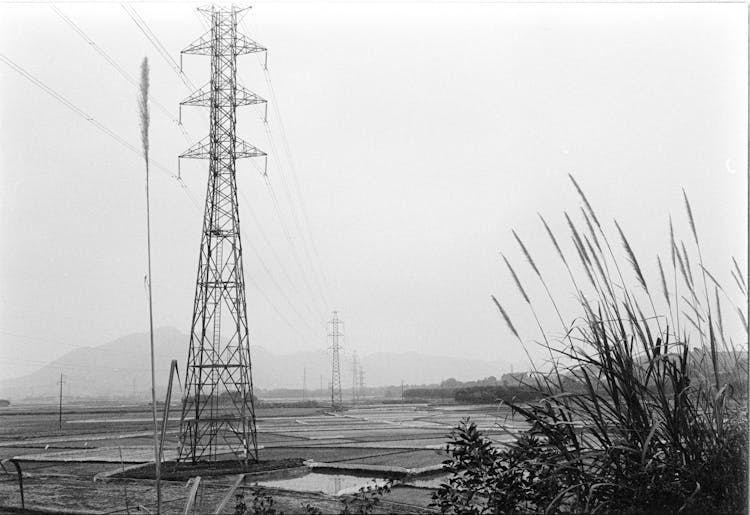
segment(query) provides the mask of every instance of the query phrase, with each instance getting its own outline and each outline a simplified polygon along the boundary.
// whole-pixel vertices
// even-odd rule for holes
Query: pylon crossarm
[[[243,35],[237,35],[237,43],[235,47],[235,55],[239,55],[266,51],[267,49],[249,38]]]
[[[181,102],[180,101],[180,105],[198,106],[202,106],[209,107],[211,98],[210,83],[208,83],[200,88],[199,90],[193,93]]]
[[[211,55],[211,43],[212,39],[211,30],[208,31],[208,32],[193,42],[187,47],[181,51],[181,54],[206,55]]]
[[[210,85],[207,84],[197,91],[192,94],[180,103],[180,105],[211,107],[211,96]],[[259,104],[268,102],[267,100],[241,86],[237,86],[236,91],[236,98],[234,102],[234,106],[241,106]],[[232,105],[231,99],[228,96],[219,98],[218,105],[222,107],[228,107]]]
[[[206,159],[210,158],[210,144],[209,137],[206,137],[201,140],[179,155],[179,158],[194,159]]]
[[[236,144],[235,156],[237,159],[242,158],[257,157],[266,156],[266,153],[262,151],[254,146],[242,140],[237,139]]]
[[[237,94],[236,105],[239,106],[259,104],[263,103],[267,103],[267,100],[252,92],[241,86],[238,86],[237,90]]]
[[[205,34],[197,39],[187,47],[181,51],[182,54],[203,55],[212,55],[212,42],[213,36],[210,30]],[[234,56],[266,51],[267,49],[246,36],[237,33]]]

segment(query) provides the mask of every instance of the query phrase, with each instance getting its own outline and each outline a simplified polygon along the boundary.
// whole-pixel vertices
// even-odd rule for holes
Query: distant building
[[[10,401],[4,399],[0,399],[0,407],[7,407],[10,405]]]

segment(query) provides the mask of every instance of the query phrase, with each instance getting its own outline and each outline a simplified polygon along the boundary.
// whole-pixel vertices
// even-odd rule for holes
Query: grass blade
[[[520,281],[513,268],[503,253],[501,255],[513,278],[515,283],[524,299],[528,304],[531,304],[530,300]]]
[[[591,217],[594,221],[597,226],[601,229],[601,226],[596,216],[594,211],[584,193],[573,176],[572,174],[568,174],[569,177],[578,193],[582,199]]]
[[[694,219],[691,207],[688,198],[684,189],[684,187],[682,190],[686,209],[689,221],[690,226],[697,246],[699,246],[698,238]]]
[[[541,274],[535,263],[524,244],[520,238],[514,230],[512,230],[513,235],[518,243],[521,249],[527,260],[537,275],[541,278]]]
[[[663,268],[662,263],[659,256],[657,254],[657,259],[660,276],[661,281],[663,289],[663,293],[666,301],[671,310],[671,303],[668,289]]]
[[[633,251],[629,244],[629,243],[617,221],[615,220],[614,222],[622,240],[628,259],[632,266],[636,274],[637,279],[646,292],[648,292],[648,288],[640,267]]]
[[[735,258],[733,257],[732,256],[732,260],[739,279],[742,285],[742,287],[743,293],[747,291],[747,284],[740,268]]]
[[[507,325],[516,338],[520,340],[520,337],[506,311],[495,297],[493,294],[491,297],[494,303],[498,309]]]

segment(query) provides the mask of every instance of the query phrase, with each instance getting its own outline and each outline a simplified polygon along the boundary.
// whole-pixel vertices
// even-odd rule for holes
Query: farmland
[[[506,429],[520,428],[520,422],[511,420],[508,411],[492,406],[362,405],[335,414],[320,408],[259,408],[257,412],[258,441],[261,461],[288,465],[280,470],[247,474],[238,487],[238,494],[257,485],[274,498],[274,506],[283,512],[300,512],[306,503],[328,512],[339,512],[344,496],[388,477],[400,478],[378,507],[385,512],[420,513],[428,511],[432,491],[441,481],[440,463],[445,459],[444,447],[447,435],[460,419],[470,416],[490,438],[499,443],[510,438]],[[0,411],[0,459],[15,458],[23,474],[24,503],[27,509],[42,511],[59,511],[126,513],[140,506],[153,512],[156,504],[153,480],[136,478],[127,472],[153,461],[153,442],[149,406],[82,405],[67,407],[60,430],[58,426],[58,414],[54,407],[16,406]],[[196,491],[194,509],[196,513],[214,512],[238,475],[202,477]],[[162,482],[163,513],[183,513],[194,480],[183,480]],[[21,499],[17,471],[11,461],[4,461],[5,470],[0,483],[0,509],[21,508]],[[173,414],[167,425],[164,460],[176,458],[179,416]],[[235,508],[233,498],[222,511],[229,513]],[[124,470],[132,477],[115,477]]]

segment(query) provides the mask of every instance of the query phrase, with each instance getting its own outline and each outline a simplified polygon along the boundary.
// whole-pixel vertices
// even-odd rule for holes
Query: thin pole
[[[157,513],[161,512],[160,470],[160,457],[159,457],[157,412],[155,388],[155,364],[153,318],[152,293],[151,244],[150,225],[150,207],[149,184],[149,168],[147,160],[146,165],[146,182],[147,240],[148,272],[148,292],[149,314],[149,326],[151,369],[151,383],[152,413],[154,428],[154,445],[157,498]]]
[[[59,392],[59,430],[62,430],[62,404],[63,382],[63,375],[61,372],[60,376],[60,380],[59,383],[60,387]]]
[[[155,368],[153,318],[152,291],[151,244],[150,221],[149,162],[149,144],[148,131],[150,123],[148,106],[149,71],[147,58],[144,58],[142,65],[140,109],[141,121],[141,132],[146,175],[145,180],[147,231],[147,281],[149,316],[149,327],[151,370],[151,382],[152,414],[154,429],[153,433],[157,498],[157,514],[161,512],[160,467],[160,461],[155,383]]]
[[[357,371],[357,361],[356,350],[353,354],[352,371],[352,405],[354,406],[356,403],[356,393]]]

